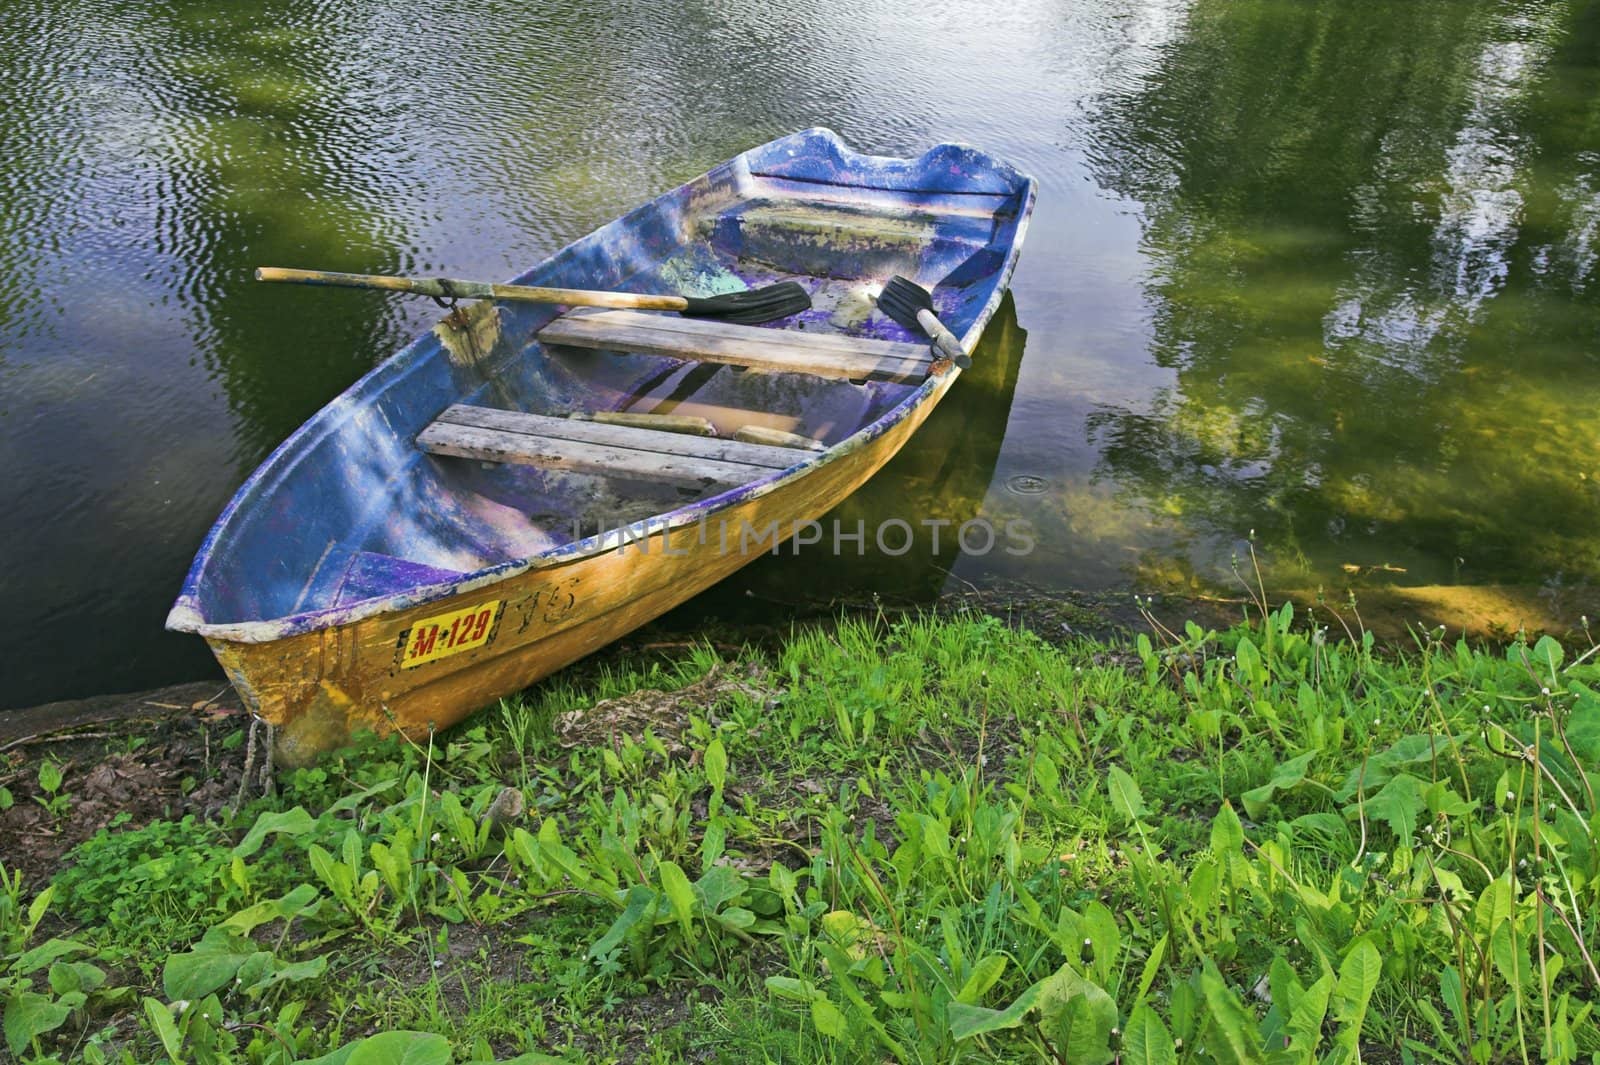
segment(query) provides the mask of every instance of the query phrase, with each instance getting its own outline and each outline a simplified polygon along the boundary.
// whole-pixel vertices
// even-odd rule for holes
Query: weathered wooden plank
[[[827,448],[823,443],[810,437],[760,425],[747,425],[737,430],[731,439],[748,443],[766,445],[789,449],[797,449],[811,451],[822,451]]]
[[[730,323],[712,319],[598,308],[574,308],[561,317],[569,322],[579,321],[601,325],[636,326],[680,334],[693,338],[710,337],[760,344],[771,344],[808,351],[827,352],[845,355],[870,354],[931,362],[932,358],[927,346],[919,343],[887,341],[874,338],[788,329],[775,329]]]
[[[856,380],[869,379],[916,383],[926,378],[933,360],[927,345],[788,330],[758,328],[708,320],[637,312],[582,309],[567,312],[538,333],[543,343],[614,351],[649,354]]]
[[[602,411],[589,414],[575,414],[568,417],[575,419],[704,437],[716,437],[717,433],[714,425],[706,418],[693,416],[639,412]]]
[[[785,469],[796,464],[797,457],[787,449],[725,439],[700,437],[672,432],[457,404],[441,413],[435,423],[446,423],[538,438],[619,448],[688,459],[699,459],[772,469]]]
[[[581,472],[651,479],[705,487],[730,487],[749,483],[773,472],[770,468],[543,437],[436,421],[417,436],[419,448],[434,454]]]

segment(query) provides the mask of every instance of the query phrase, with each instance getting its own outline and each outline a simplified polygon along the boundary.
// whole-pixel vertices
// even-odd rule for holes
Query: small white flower
[[[1508,790],[1505,794],[1505,801],[1510,802],[1514,801],[1515,797],[1514,792]]]

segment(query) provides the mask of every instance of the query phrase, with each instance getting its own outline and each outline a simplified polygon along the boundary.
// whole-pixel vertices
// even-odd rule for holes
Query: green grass
[[[1549,639],[1490,652],[1423,633],[1407,652],[1378,653],[1369,637],[1297,623],[1288,607],[1227,632],[1155,630],[1130,645],[1054,645],[983,616],[850,623],[795,635],[779,653],[724,660],[702,648],[670,667],[542,686],[429,743],[378,742],[283,777],[280,792],[223,824],[163,823],[93,839],[39,896],[9,877],[0,893],[6,1037],[20,1059],[286,1063],[335,1052],[330,1061],[643,1060],[647,1061],[1500,1062],[1599,1060],[1600,846],[1596,846],[1600,668]],[[70,926],[44,943],[36,926],[53,918]],[[606,698],[602,721],[581,713]]]

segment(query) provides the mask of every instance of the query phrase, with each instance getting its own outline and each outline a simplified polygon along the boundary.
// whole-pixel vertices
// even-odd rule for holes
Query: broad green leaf
[[[247,984],[244,988],[247,994],[258,995],[269,988],[280,983],[301,981],[318,978],[325,973],[328,963],[327,957],[320,955],[310,959],[279,966],[259,979]]]
[[[59,765],[48,758],[40,764],[38,772],[38,782],[41,789],[49,794],[55,794],[60,788],[64,778]]]
[[[1352,1043],[1357,1039],[1372,993],[1376,988],[1382,972],[1382,958],[1378,951],[1368,939],[1360,939],[1349,951],[1340,965],[1335,999],[1337,1019],[1342,1023],[1341,1040],[1347,1032]]]
[[[1066,1059],[1077,1065],[1103,1065],[1112,1060],[1113,1054],[1109,1046],[1110,1034],[1117,1024],[1117,1008],[1107,993],[1096,984],[1084,978],[1068,965],[1064,965],[1042,982],[1039,999],[1040,1025]]]
[[[954,1001],[949,1005],[947,1017],[952,1037],[958,1041],[1001,1030],[1017,1027],[1037,1005],[1043,981],[1025,990],[1013,1003],[1004,1009],[996,1010]]]
[[[27,922],[23,930],[29,937],[42,919],[52,900],[56,889],[52,883],[36,896],[27,911]]]
[[[702,874],[714,868],[726,850],[726,829],[724,821],[719,815],[711,818],[706,824],[702,839],[701,852]]]
[[[1321,978],[1306,989],[1292,1007],[1287,1026],[1293,1049],[1306,1056],[1311,1055],[1320,1040],[1334,985],[1332,974],[1326,972]]]
[[[1436,815],[1453,816],[1463,816],[1473,813],[1476,809],[1475,804],[1466,800],[1450,789],[1446,781],[1438,780],[1426,786],[1423,792],[1424,803],[1429,812]]]
[[[824,914],[821,919],[822,929],[833,942],[844,948],[852,948],[856,946],[869,926],[852,912],[844,910],[835,910]]]
[[[182,1047],[182,1038],[177,1028],[171,1009],[158,999],[146,996],[143,1001],[144,1010],[148,1019],[170,1060],[178,1065],[185,1065],[180,1055]]]
[[[690,885],[690,880],[676,862],[663,862],[655,872],[661,873],[661,891],[667,895],[667,905],[672,908],[672,916],[678,919],[678,926],[683,928],[683,939],[694,940],[694,889]]]
[[[17,975],[29,975],[44,968],[57,960],[73,954],[87,952],[93,949],[87,945],[73,940],[53,938],[22,954],[10,967],[11,972]]]
[[[341,865],[335,861],[330,853],[319,845],[313,843],[308,849],[308,857],[313,870],[322,882],[337,899],[348,901],[352,898],[353,879]]]
[[[243,965],[255,955],[267,953],[259,951],[254,943],[224,927],[219,926],[208,931],[199,943],[187,953],[169,955],[163,970],[163,989],[170,1000],[195,1000],[222,988],[232,981]]]
[[[302,883],[278,899],[266,900],[239,911],[222,922],[220,926],[232,929],[244,935],[248,935],[261,925],[277,919],[291,920],[308,910],[318,900],[318,892],[312,884]]]
[[[1341,801],[1349,801],[1361,791],[1370,796],[1387,782],[1394,772],[1405,767],[1445,757],[1452,751],[1454,744],[1448,737],[1423,733],[1406,735],[1383,751],[1369,758],[1364,768],[1359,764],[1352,767],[1336,797]]]
[[[93,991],[105,984],[106,976],[105,971],[94,965],[84,962],[59,962],[49,967],[48,982],[52,991],[59,996],[71,992],[88,992]]]
[[[726,865],[716,865],[707,870],[694,885],[695,896],[699,899],[702,911],[708,914],[715,913],[728,903],[738,900],[747,893],[748,887],[736,870]]]
[[[1108,790],[1113,808],[1122,819],[1130,823],[1135,822],[1146,812],[1143,796],[1137,783],[1128,773],[1119,767],[1111,766],[1108,776]]]
[[[977,1004],[992,986],[999,980],[1007,965],[1007,957],[1001,954],[992,954],[983,958],[973,966],[972,971],[957,994],[956,1001],[969,1004]]]
[[[1485,938],[1490,936],[1503,924],[1511,920],[1515,906],[1515,893],[1507,874],[1499,877],[1485,886],[1480,893],[1473,912],[1473,926],[1478,935]]]
[[[1134,1009],[1122,1042],[1122,1065],[1176,1065],[1177,1055],[1173,1037],[1153,1010],[1142,1004]]]
[[[1269,966],[1268,975],[1268,983],[1271,1004],[1280,1015],[1288,1015],[1300,1000],[1305,991],[1293,969],[1281,954],[1275,955]]]
[[[1398,740],[1384,751],[1374,756],[1373,760],[1391,768],[1398,768],[1432,760],[1448,753],[1454,747],[1450,737],[1421,733],[1408,735]]]
[[[272,811],[262,813],[247,834],[232,851],[233,857],[249,857],[257,853],[269,834],[282,834],[294,837],[304,835],[314,827],[315,822],[303,807],[297,806],[287,811],[278,812]]]
[[[1268,783],[1243,793],[1241,799],[1248,815],[1253,819],[1262,820],[1269,811],[1269,806],[1277,792],[1291,790],[1305,782],[1311,762],[1318,752],[1309,751],[1276,766]]]
[[[363,839],[353,826],[345,831],[342,841],[342,857],[343,863],[348,869],[352,878],[360,877],[362,868],[361,856],[363,849]]]
[[[598,881],[571,850],[562,843],[557,825],[553,819],[546,819],[541,825],[537,840],[539,845],[537,853],[555,866],[558,871],[568,877],[576,887],[605,894],[606,886]]]
[[[1255,687],[1264,683],[1266,677],[1259,651],[1248,637],[1241,637],[1235,655],[1239,673],[1242,679]]]
[[[1220,857],[1228,855],[1242,855],[1243,845],[1245,838],[1241,823],[1230,802],[1224,801],[1212,823],[1210,837],[1210,845],[1213,852]]]
[[[819,1033],[831,1038],[842,1039],[848,1034],[848,1025],[844,1014],[827,997],[819,997],[810,1001],[810,1009],[813,1022]]]
[[[855,1016],[869,1027],[882,1046],[896,1059],[903,1061],[909,1058],[907,1051],[889,1032],[887,1028],[875,1015],[873,1008],[850,975],[853,967],[850,960],[838,949],[831,945],[819,942],[816,947],[834,975],[835,985],[855,1011]],[[882,972],[881,967],[878,971],[881,979]]]
[[[1210,1015],[1211,1026],[1221,1038],[1214,1044],[1210,1044],[1216,1060],[1234,1065],[1261,1065],[1264,1059],[1260,1047],[1260,1038],[1256,1019],[1234,991],[1230,988],[1212,963],[1208,960],[1199,976],[1200,988]]]
[[[1048,754],[1040,753],[1035,757],[1033,767],[1034,776],[1045,792],[1046,796],[1053,796],[1059,792],[1059,770]]]
[[[1565,728],[1566,739],[1578,757],[1590,763],[1600,763],[1600,700],[1586,699],[1569,714]]]
[[[1154,982],[1164,958],[1168,942],[1168,933],[1163,933],[1151,950],[1143,968],[1137,988],[1135,1003],[1142,1003]]]
[[[1548,635],[1543,635],[1536,643],[1531,652],[1532,666],[1542,681],[1547,679],[1554,681],[1564,659],[1564,651],[1559,641]]]
[[[1368,821],[1382,821],[1388,824],[1397,839],[1403,843],[1409,842],[1415,830],[1418,817],[1425,808],[1422,782],[1408,773],[1392,777],[1380,790],[1365,801],[1365,815]],[[1359,805],[1353,805],[1345,810],[1347,818],[1354,819],[1359,816]]]
[[[1103,904],[1097,900],[1091,900],[1084,909],[1082,924],[1083,937],[1089,940],[1094,953],[1094,977],[1107,981],[1121,950],[1121,933],[1113,913]]]
[[[646,885],[635,885],[628,892],[622,912],[602,939],[591,946],[588,953],[591,958],[601,957],[613,950],[656,904],[658,893]]]
[[[13,1056],[19,1058],[37,1037],[54,1030],[66,1021],[72,1012],[69,1006],[53,1001],[50,997],[30,991],[8,993],[3,1018],[3,1029],[6,1042]]]
[[[756,916],[752,911],[739,907],[730,907],[714,915],[714,919],[723,927],[742,931],[750,928],[756,923]]]
[[[451,1065],[452,1055],[449,1041],[442,1035],[412,1031],[392,1031],[368,1037],[356,1044],[346,1061],[346,1065]]]
[[[725,785],[728,761],[724,745],[719,737],[712,739],[705,752],[704,763],[707,779],[715,791],[721,792]]]
[[[1530,945],[1528,937],[1517,937],[1514,933],[1514,921],[1505,921],[1495,927],[1489,938],[1489,954],[1496,968],[1509,987],[1521,989],[1527,986],[1533,973],[1529,949]]]
[[[807,981],[794,978],[773,976],[765,979],[764,983],[768,990],[778,997],[796,1001],[810,1002],[819,997],[826,997],[823,992]]]

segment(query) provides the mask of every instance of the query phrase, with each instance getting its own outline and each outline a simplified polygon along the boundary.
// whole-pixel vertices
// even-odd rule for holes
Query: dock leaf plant
[[[21,1061],[327,1063],[587,1060],[1128,1063],[1591,1062],[1600,1054],[1600,815],[1600,674],[1591,642],[1519,639],[1502,648],[1474,647],[1429,629],[1404,649],[1386,648],[1331,613],[1305,618],[1286,605],[1226,629],[1153,627],[1135,640],[1056,644],[981,614],[851,621],[795,633],[776,651],[689,649],[670,662],[546,683],[444,735],[372,741],[280,778],[278,791],[228,816],[109,830],[81,845],[51,886],[0,876],[0,984],[8,1052]],[[679,693],[719,692],[685,708]]]

